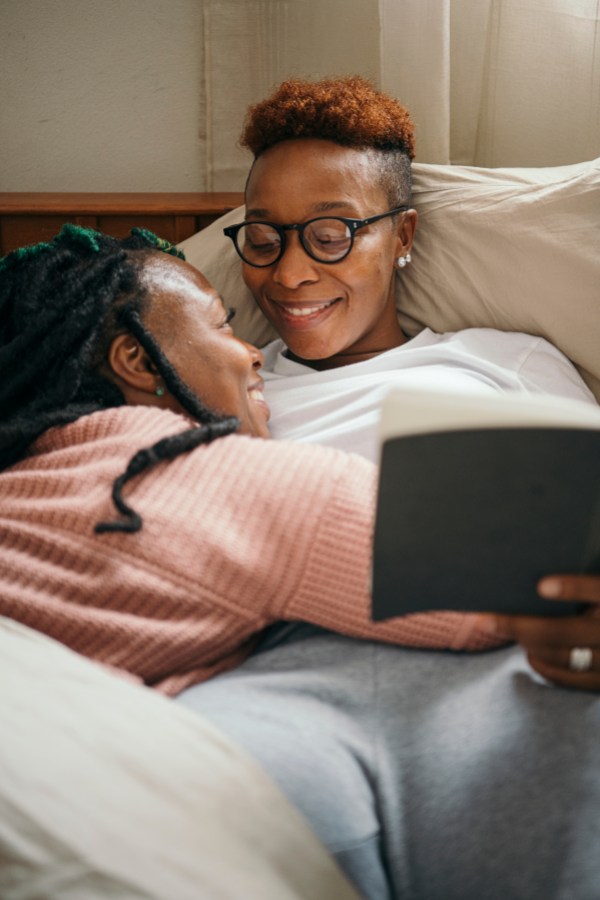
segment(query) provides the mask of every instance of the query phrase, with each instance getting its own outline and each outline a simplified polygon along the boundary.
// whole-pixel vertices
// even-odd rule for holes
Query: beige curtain
[[[236,146],[246,107],[264,96],[277,82],[290,75],[313,77],[357,72],[367,76],[407,105],[417,126],[417,157],[420,162],[468,164],[480,166],[545,166],[567,164],[600,156],[600,0],[204,0],[204,68],[203,95],[206,129],[206,187],[215,191],[242,188],[250,159]]]
[[[600,2],[596,0],[379,0],[381,87],[402,98],[418,124],[418,155],[421,162],[457,163],[484,166],[538,166],[568,164],[600,156]]]
[[[242,189],[250,158],[236,146],[247,106],[261,99],[278,83],[289,75],[316,78],[332,74],[358,72],[379,81],[378,0],[203,0],[204,18],[205,102],[207,155],[206,190]]]

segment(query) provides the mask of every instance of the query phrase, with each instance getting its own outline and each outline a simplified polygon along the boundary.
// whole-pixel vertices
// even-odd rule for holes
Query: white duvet
[[[145,688],[126,683],[46,637],[0,617],[0,897],[4,900],[83,900],[95,898],[159,898],[163,900],[230,900],[305,898],[309,900],[356,900],[355,894],[300,816],[256,765],[202,718]]]

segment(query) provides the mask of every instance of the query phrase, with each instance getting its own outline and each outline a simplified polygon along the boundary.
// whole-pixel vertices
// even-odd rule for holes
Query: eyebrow
[[[210,302],[207,311],[209,314],[215,311],[221,312],[222,310],[227,311],[224,301],[220,294],[214,288],[210,291],[198,288],[199,292],[205,296],[210,298]],[[219,309],[219,302],[221,307]]]
[[[210,293],[211,301],[211,310],[215,308],[220,306],[219,311],[220,312],[222,308],[227,313],[227,307],[222,297],[219,293],[215,291],[215,293]]]
[[[312,211],[317,214],[338,211],[353,208],[353,204],[348,201],[343,201],[323,201],[316,204],[312,207]],[[251,216],[259,218],[266,218],[269,214],[269,210],[261,208],[252,208],[250,209],[246,209],[246,217]]]

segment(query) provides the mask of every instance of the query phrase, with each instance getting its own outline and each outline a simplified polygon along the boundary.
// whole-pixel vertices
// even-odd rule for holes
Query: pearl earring
[[[155,391],[155,395],[158,397],[162,397],[165,393],[165,388],[162,386],[158,386]]]
[[[403,268],[410,263],[412,258],[410,253],[408,253],[403,256],[398,257],[397,264],[398,268]]]

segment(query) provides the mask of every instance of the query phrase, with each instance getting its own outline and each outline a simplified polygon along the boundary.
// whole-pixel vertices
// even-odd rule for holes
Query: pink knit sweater
[[[68,426],[53,428],[38,439],[27,458],[0,475],[0,613],[50,635],[88,657],[129,674],[169,695],[239,664],[251,650],[258,631],[278,620],[304,620],[348,635],[422,647],[482,649],[497,642],[477,629],[475,616],[456,613],[430,613],[375,623],[370,622],[368,589],[375,490],[375,469],[362,459],[328,448],[230,436],[158,465],[129,482],[124,495],[143,518],[143,529],[135,534],[94,534],[94,524],[116,518],[110,495],[112,483],[136,451],[189,426],[176,414],[147,407],[123,407],[90,415]]]

